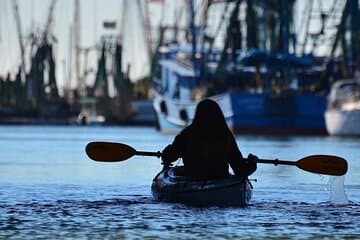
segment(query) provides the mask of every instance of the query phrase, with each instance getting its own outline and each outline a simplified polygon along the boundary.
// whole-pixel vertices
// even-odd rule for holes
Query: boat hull
[[[246,206],[252,198],[252,188],[249,181],[236,176],[230,176],[229,178],[216,180],[197,180],[182,176],[175,175],[176,168],[170,168],[162,171],[155,177],[151,188],[152,190],[153,198],[158,201],[180,203],[196,206]]]
[[[232,129],[234,133],[288,134],[313,135],[323,135],[327,134],[325,125],[324,114],[326,107],[326,96],[317,96],[310,94],[297,94],[290,96],[273,96],[262,93],[242,93],[234,92],[210,97],[218,103],[223,112],[228,125]],[[160,131],[174,133],[178,132],[192,121],[195,111],[197,102],[193,101],[189,102],[184,102],[164,97],[159,94],[155,94],[153,105],[157,116],[158,124]],[[180,111],[187,112],[188,119],[181,119]],[[166,107],[166,111],[160,107],[161,103]]]
[[[325,118],[327,130],[330,135],[347,136],[345,135],[351,136],[349,135],[356,136],[360,136],[360,109],[352,110],[348,111],[344,110],[340,110],[332,109],[334,110],[329,110],[325,112]]]

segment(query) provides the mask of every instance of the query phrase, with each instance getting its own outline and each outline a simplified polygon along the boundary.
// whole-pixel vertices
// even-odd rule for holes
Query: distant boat
[[[102,115],[98,114],[96,108],[96,102],[98,101],[94,98],[84,98],[80,100],[81,106],[82,104],[81,111],[77,117],[71,119],[70,122],[71,125],[80,125],[97,126],[105,124],[106,118]]]
[[[247,38],[247,48],[242,47],[241,21],[237,19],[241,0],[237,1],[229,19],[221,19],[229,26],[222,48],[217,48],[198,28],[192,19],[188,34],[192,36],[185,44],[173,43],[159,44],[156,66],[153,76],[154,86],[154,98],[153,105],[157,115],[159,129],[164,132],[178,132],[192,121],[197,103],[205,98],[211,98],[219,104],[225,116],[228,126],[236,133],[275,134],[326,135],[324,115],[326,108],[326,83],[321,81],[322,74],[325,70],[324,62],[310,54],[297,55],[289,47],[290,40],[285,28],[279,35],[280,43],[272,39],[279,47],[274,50],[266,49],[259,46],[250,46],[251,40]],[[284,7],[280,12],[279,25],[284,26],[289,23],[284,12],[288,8]],[[204,41],[195,41],[198,35],[203,36]],[[196,14],[192,9],[192,15]],[[253,21],[249,21],[250,26]]]
[[[95,126],[99,126],[104,124],[105,122],[105,117],[101,115],[96,115],[88,114],[87,112],[83,112],[79,114],[76,120],[76,125],[82,125]]]
[[[224,82],[218,87],[211,89],[215,93],[206,96],[217,102],[222,110],[229,126],[235,133],[287,134],[299,134],[303,135],[326,134],[324,115],[326,108],[326,93],[321,93],[300,91],[296,89],[271,88],[271,72],[261,69],[258,73],[255,67],[242,67],[237,69],[229,67],[223,74]],[[157,115],[159,128],[163,132],[175,133],[179,131],[192,121],[197,103],[205,96],[204,92],[210,93],[204,86],[214,77],[212,66],[217,64],[211,61],[204,63],[207,77],[203,79],[195,73],[194,68],[186,64],[186,60],[178,59],[180,55],[191,56],[191,49],[176,47],[171,47],[167,49],[163,48],[161,53],[164,57],[159,61],[160,75],[154,78],[154,98],[153,105]],[[256,82],[256,75],[261,75],[263,88],[252,87],[251,83]]]
[[[330,135],[355,135],[360,136],[360,79],[353,79],[349,80],[341,80],[334,83],[328,98],[328,106],[325,115],[326,126],[327,130]]]

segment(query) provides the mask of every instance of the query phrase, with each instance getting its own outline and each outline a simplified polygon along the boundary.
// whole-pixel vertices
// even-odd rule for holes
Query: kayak
[[[248,180],[238,176],[231,175],[227,178],[211,180],[199,180],[181,175],[183,168],[182,166],[178,167],[172,167],[162,170],[154,179],[151,187],[153,198],[158,201],[164,202],[183,203],[188,205],[201,206],[246,206],[252,198],[252,185]]]

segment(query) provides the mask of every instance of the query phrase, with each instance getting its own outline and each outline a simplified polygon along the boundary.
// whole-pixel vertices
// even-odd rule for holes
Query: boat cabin
[[[360,81],[358,81],[354,79],[349,79],[345,80],[340,80],[334,83],[331,89],[330,93],[328,97],[328,109],[335,109],[344,107],[344,105],[347,106],[355,104],[360,104]]]

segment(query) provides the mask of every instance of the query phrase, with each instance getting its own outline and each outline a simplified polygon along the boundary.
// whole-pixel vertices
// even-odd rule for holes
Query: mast
[[[48,34],[50,30],[51,26],[53,22],[53,13],[55,5],[57,1],[58,0],[52,0],[52,1],[50,5],[47,19],[45,27],[43,34],[42,40],[44,41],[42,42],[46,42],[48,37]]]
[[[246,3],[247,8],[246,11],[246,24],[247,28],[246,35],[246,44],[248,49],[254,48],[258,48],[258,36],[257,30],[258,32],[257,26],[258,24],[257,23],[254,5],[254,1],[252,0],[247,0]],[[236,24],[234,23],[233,23],[234,25]],[[240,26],[237,27],[240,28]]]
[[[350,9],[351,9],[350,15],[351,33],[351,40],[350,38],[351,46],[351,55],[352,65],[356,66],[360,71],[360,65],[360,58],[360,42],[360,19],[359,2],[356,0],[352,0]]]
[[[207,25],[207,17],[209,6],[209,1],[207,0],[203,0],[202,2],[200,18],[200,22],[199,27],[200,25],[198,40],[199,44],[203,50],[204,45],[203,47],[204,42],[206,25]]]
[[[359,28],[357,22],[359,21],[358,8],[359,7],[357,1],[351,0],[347,0],[344,7],[341,18],[333,44],[331,50],[329,60],[329,64],[335,57],[335,53],[338,47],[340,41],[342,45],[342,49],[343,57],[342,55],[343,62],[343,66],[342,66],[345,76],[352,76],[352,61],[357,59],[355,54],[358,54],[359,49],[355,50],[358,46],[358,40],[355,39],[359,37]],[[351,26],[350,30],[350,39],[346,39],[348,22]],[[351,46],[348,48],[348,44]],[[351,24],[356,23],[353,25]]]
[[[20,47],[21,59],[21,68],[22,78],[23,80],[26,74],[26,70],[25,53],[25,49],[22,36],[22,31],[19,13],[19,10],[17,0],[13,0],[12,2],[13,6],[14,15],[16,23],[18,39]]]
[[[227,50],[229,48],[231,40],[231,36],[232,32],[231,31],[238,18],[239,13],[240,3],[243,1],[241,0],[236,0],[235,6],[232,11],[230,18],[230,23],[228,27],[224,44],[223,49],[220,56],[220,60],[218,61],[218,65],[215,72],[215,78],[219,83],[222,82],[222,73],[223,69],[225,66],[226,59],[228,55]]]
[[[304,14],[307,14],[305,32],[305,37],[304,42],[302,46],[302,54],[304,55],[306,51],[306,48],[309,35],[309,32],[308,32],[310,24],[312,11],[313,5],[313,1],[307,1],[307,4],[304,11]],[[301,22],[304,23],[305,23],[305,21]]]
[[[195,22],[195,18],[194,1],[192,0],[188,0],[188,2],[190,10],[191,15],[190,16],[190,28],[192,44],[192,59],[195,75],[197,71],[196,62],[196,53],[197,51],[196,46],[197,48],[196,39],[197,41],[196,35]]]
[[[71,95],[70,94],[71,88],[72,70],[72,62],[73,64],[72,58],[73,40],[73,26],[74,25],[70,24],[69,29],[69,37],[68,42],[69,40],[68,64],[68,77],[66,83],[66,93],[67,99],[71,102],[73,96]]]
[[[142,20],[143,30],[144,36],[146,40],[147,47],[147,51],[149,62],[151,61],[152,57],[152,47],[151,30],[151,26],[149,16],[149,12],[147,0],[144,1],[144,7],[145,9],[143,10],[141,2],[141,0],[138,0],[137,3],[139,13]]]
[[[121,26],[120,29],[120,43],[123,44],[124,40],[123,42],[125,30],[125,25],[128,8],[127,5],[128,7],[128,2],[127,0],[123,0],[122,8],[122,12],[120,26]]]
[[[279,50],[286,54],[288,53],[289,49],[289,25],[288,6],[288,2],[285,2],[285,0],[280,0],[280,44]]]
[[[81,37],[80,30],[81,32],[80,13],[80,0],[74,0],[74,41],[75,53],[74,57],[75,67],[75,72],[76,88],[80,96],[83,93],[83,91],[82,93],[83,88],[80,75],[80,47]]]

